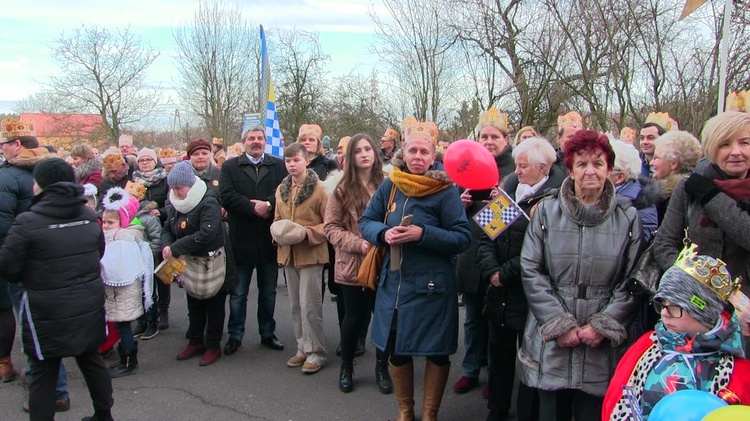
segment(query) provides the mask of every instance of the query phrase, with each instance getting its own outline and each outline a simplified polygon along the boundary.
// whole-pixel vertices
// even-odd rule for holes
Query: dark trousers
[[[366,335],[371,316],[374,300],[374,291],[358,286],[338,285],[340,292],[338,300],[343,302],[345,309],[343,319],[340,324],[342,358],[345,362],[353,360],[358,340],[362,335],[362,331]]]
[[[187,294],[187,300],[189,315],[189,322],[188,335],[190,339],[190,345],[204,345],[209,349],[219,349],[222,335],[225,317],[225,304],[227,292],[222,290],[212,297],[207,299],[197,299]]]
[[[60,358],[54,358],[38,361],[35,356],[29,356],[32,375],[29,385],[29,396],[30,420],[53,420],[55,416],[56,387],[61,360]],[[113,406],[112,387],[109,371],[97,349],[93,349],[75,357],[77,364],[83,375],[95,410],[109,410]]]
[[[171,284],[166,284],[155,278],[154,282],[156,286],[156,290],[158,294],[157,306],[160,313],[167,311],[170,305],[171,299]]]
[[[500,420],[507,420],[511,405],[515,374],[516,355],[522,341],[523,332],[503,326],[492,324],[490,331],[489,346],[490,363],[488,376],[489,394],[488,407],[494,417],[487,419]],[[538,398],[536,390],[520,383],[516,405],[519,421],[533,420],[538,418]]]
[[[10,357],[15,338],[16,330],[16,322],[12,306],[7,308],[0,308],[0,357]],[[0,294],[5,293],[5,291],[0,291]],[[0,284],[0,288],[4,285]]]
[[[125,354],[130,354],[135,347],[135,341],[132,330],[131,326],[131,322],[118,322],[114,324],[120,336],[120,346]]]
[[[562,390],[550,391],[538,390],[540,406],[540,420],[559,421],[571,421],[575,409],[575,421],[596,421],[601,419],[601,410],[604,398],[593,396],[579,390],[567,389]]]

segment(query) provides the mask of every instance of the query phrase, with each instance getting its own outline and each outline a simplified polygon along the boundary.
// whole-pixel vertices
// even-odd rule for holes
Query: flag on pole
[[[521,216],[528,218],[524,211],[500,188],[499,193],[497,197],[478,212],[473,219],[492,240],[496,239],[499,235],[509,227]]]
[[[679,19],[679,22],[685,18],[701,6],[709,0],[687,0],[684,6],[683,10]]]
[[[260,26],[261,48],[261,90],[263,97],[263,104],[265,104],[265,110],[261,110],[264,117],[265,124],[266,146],[265,153],[279,157],[283,157],[283,141],[280,129],[278,115],[276,108],[274,87],[270,71],[270,62],[268,56],[266,41],[264,30],[262,25]]]

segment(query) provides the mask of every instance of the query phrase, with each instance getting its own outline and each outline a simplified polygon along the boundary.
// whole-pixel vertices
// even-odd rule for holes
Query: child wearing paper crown
[[[655,309],[662,315],[654,331],[645,334],[628,350],[618,365],[605,397],[601,420],[630,420],[635,418],[628,399],[622,391],[625,386],[635,395],[643,420],[647,420],[655,405],[666,395],[682,390],[699,390],[711,393],[731,404],[750,405],[750,362],[744,358],[740,328],[733,307],[726,301],[738,288],[738,280],[732,281],[723,261],[708,256],[696,255],[694,244],[682,250],[673,266],[665,272],[653,300]]]
[[[130,323],[144,313],[144,295],[147,309],[152,305],[153,259],[150,249],[143,239],[143,227],[133,223],[139,208],[138,201],[121,188],[113,187],[107,193],[103,200],[103,209],[102,220],[106,246],[104,255],[101,260],[102,278],[105,285],[105,310],[108,321],[114,322],[121,338],[118,348],[120,363],[109,371],[113,378],[135,374],[138,368],[137,355],[138,349]]]

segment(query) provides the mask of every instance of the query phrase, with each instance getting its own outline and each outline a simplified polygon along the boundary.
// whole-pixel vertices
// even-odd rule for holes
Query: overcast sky
[[[167,87],[172,86],[176,73],[173,68],[172,27],[192,21],[194,13],[198,6],[198,0],[124,0],[118,1],[96,0],[2,0],[2,29],[0,39],[3,53],[0,57],[0,102],[16,101],[40,90],[42,84],[51,75],[56,74],[56,65],[50,54],[50,47],[62,32],[69,33],[81,25],[97,25],[113,29],[130,25],[132,31],[161,52],[160,58],[148,69],[149,80]],[[245,18],[268,28],[298,28],[319,33],[322,47],[331,57],[331,70],[333,74],[343,74],[357,68],[367,74],[378,58],[367,54],[367,45],[372,41],[373,25],[367,14],[369,7],[381,7],[376,0],[239,0]]]

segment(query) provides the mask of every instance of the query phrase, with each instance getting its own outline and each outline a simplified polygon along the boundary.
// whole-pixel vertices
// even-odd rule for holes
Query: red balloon
[[[451,144],[446,150],[443,161],[444,166],[449,177],[456,183],[465,188],[475,190],[490,189],[497,185],[499,178],[499,174],[496,162],[492,154],[484,147],[474,141],[466,139],[462,139]]]

